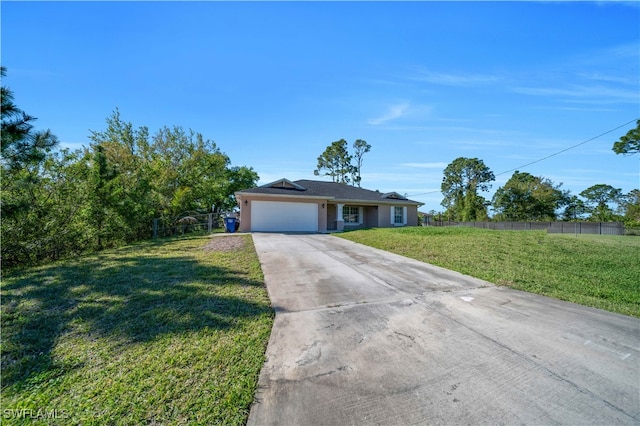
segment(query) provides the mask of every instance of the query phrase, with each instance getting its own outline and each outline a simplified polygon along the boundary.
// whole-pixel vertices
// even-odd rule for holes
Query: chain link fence
[[[219,214],[209,213],[188,213],[188,212],[175,218],[157,218],[153,220],[152,231],[153,239],[170,236],[181,235],[197,232],[212,232],[216,229],[222,228],[223,224],[222,219]]]

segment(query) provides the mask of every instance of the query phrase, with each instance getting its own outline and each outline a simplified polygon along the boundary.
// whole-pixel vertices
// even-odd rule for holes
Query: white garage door
[[[284,231],[307,232],[318,232],[318,205],[313,203],[278,202],[266,201],[253,201],[251,205],[251,231],[274,232]]]

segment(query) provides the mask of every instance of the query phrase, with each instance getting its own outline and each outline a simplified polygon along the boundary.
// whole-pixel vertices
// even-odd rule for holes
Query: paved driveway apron
[[[327,235],[252,234],[276,316],[259,382],[259,389],[249,417],[249,425],[451,424],[640,424],[640,320],[496,286],[480,280]]]

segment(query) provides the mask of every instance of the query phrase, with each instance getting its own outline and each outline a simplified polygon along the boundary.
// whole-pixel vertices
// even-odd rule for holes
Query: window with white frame
[[[360,211],[359,207],[353,206],[343,206],[343,219],[345,224],[357,224],[361,223],[360,220]]]
[[[403,207],[399,206],[395,206],[394,209],[393,223],[397,225],[400,225],[404,223],[404,216]]]
[[[392,225],[397,226],[403,226],[407,224],[407,206],[391,206],[390,216],[391,220],[390,221]]]

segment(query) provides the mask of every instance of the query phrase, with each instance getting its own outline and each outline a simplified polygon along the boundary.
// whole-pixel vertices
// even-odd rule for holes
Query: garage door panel
[[[318,209],[317,204],[313,203],[279,202],[269,201],[253,201],[251,209],[251,231],[276,232],[318,232]]]

